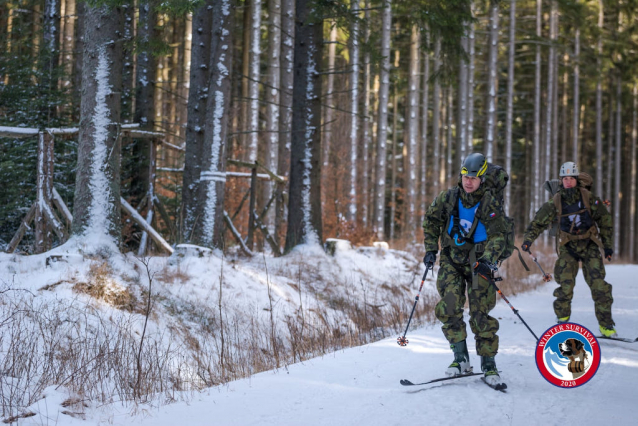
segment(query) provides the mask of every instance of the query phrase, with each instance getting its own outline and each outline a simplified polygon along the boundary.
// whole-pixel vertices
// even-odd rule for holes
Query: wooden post
[[[9,253],[13,253],[17,247],[23,237],[25,233],[29,228],[30,222],[34,219],[36,210],[36,202],[34,202],[26,216],[20,224],[19,228],[7,247],[6,252]]]
[[[246,241],[246,245],[249,250],[253,251],[253,242],[255,215],[255,208],[257,173],[257,164],[256,161],[252,169],[251,176],[250,198],[249,205],[249,212],[248,233]]]
[[[47,132],[39,132],[38,148],[37,153],[37,183],[35,221],[35,253],[43,253],[51,248],[50,227],[47,223],[47,213],[53,213],[45,211],[51,209],[51,205],[53,184],[53,137]]]

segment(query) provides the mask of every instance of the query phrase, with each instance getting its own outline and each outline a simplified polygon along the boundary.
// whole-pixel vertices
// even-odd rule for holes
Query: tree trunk
[[[72,88],[72,78],[74,70],[74,52],[76,36],[75,35],[76,22],[77,18],[76,13],[76,0],[66,0],[65,5],[64,28],[62,52],[63,58],[62,63],[64,67],[64,80],[62,84],[63,88]]]
[[[616,110],[616,137],[614,178],[615,182],[614,201],[613,205],[614,227],[614,252],[617,256],[621,256],[620,234],[621,222],[620,218],[621,210],[620,200],[621,188],[621,174],[622,164],[621,159],[622,145],[621,147],[622,139],[622,80],[620,74],[616,81],[616,99],[617,105]]]
[[[141,47],[137,57],[136,80],[136,105],[134,117],[134,121],[140,124],[141,128],[152,130],[154,129],[154,113],[155,109],[154,100],[154,95],[156,64],[156,59],[151,51],[150,44],[159,39],[156,28],[156,19],[157,13],[152,6],[151,0],[140,0],[139,5],[139,18],[137,30],[137,37]]]
[[[312,245],[321,244],[322,240],[321,190],[320,180],[321,170],[321,78],[318,67],[320,66],[322,57],[323,22],[318,18],[314,2],[310,0],[296,0],[296,14],[294,64],[293,111],[292,126],[288,228],[286,238],[286,253],[299,244],[304,243]]]
[[[371,156],[371,121],[370,117],[371,113],[370,94],[371,72],[371,59],[369,50],[367,48],[364,53],[363,64],[363,77],[364,83],[363,91],[362,134],[362,146],[361,201],[361,222],[364,229],[367,229],[369,212],[370,196],[369,198],[370,163],[369,159]],[[366,47],[370,37],[370,19],[369,0],[365,0],[364,25],[364,35]]]
[[[534,97],[534,124],[533,139],[534,151],[533,174],[534,178],[532,187],[533,197],[533,206],[528,213],[531,220],[534,216],[536,211],[540,208],[541,204],[540,192],[541,190],[541,168],[540,153],[541,137],[540,138],[541,111],[541,46],[537,43],[535,55],[535,74]],[[536,37],[540,40],[542,33],[542,0],[537,0],[536,5]]]
[[[604,198],[610,201],[613,201],[612,184],[612,176],[614,161],[614,145],[615,141],[614,136],[615,132],[614,109],[615,107],[613,93],[610,93],[609,108],[609,119],[608,124],[609,128],[608,135],[607,169],[605,192]],[[611,209],[615,208],[613,205]]]
[[[281,71],[280,72],[281,30],[281,0],[269,0],[268,7],[269,22],[268,43],[268,67],[267,84],[265,92],[266,96],[266,130],[265,147],[264,152],[265,156],[264,161],[267,168],[271,171],[276,172],[278,163],[279,119],[280,87]],[[274,181],[269,181],[263,185],[261,205],[265,207],[268,203],[274,191]],[[264,223],[269,229],[273,228],[275,216],[275,210],[271,208],[266,215]]]
[[[451,181],[450,180],[453,174],[453,132],[452,134],[454,112],[453,103],[453,87],[448,85],[447,90],[446,115],[447,130],[446,143],[447,153],[446,157],[447,159],[446,166],[446,175],[447,181]]]
[[[441,48],[441,42],[438,37],[435,42],[434,57],[434,77],[433,100],[433,166],[432,183],[434,188],[433,197],[434,198],[438,195],[440,188],[440,152],[441,148],[440,129],[441,92],[439,73],[441,62],[440,56]]]
[[[461,164],[467,155],[466,151],[467,147],[467,108],[468,86],[468,64],[465,58],[461,58],[459,62],[458,104],[457,111],[458,115],[457,120],[457,150],[457,162],[456,166],[460,169]],[[461,40],[461,47],[466,53],[468,49],[468,37],[464,34]]]
[[[604,19],[604,12],[602,0],[598,1],[599,8],[598,23],[598,27],[600,34],[597,41],[597,64],[596,68],[597,72],[596,79],[596,192],[598,196],[603,196],[603,152],[602,129],[603,112],[602,111],[602,76],[603,72],[602,65],[602,35]]]
[[[505,160],[505,168],[508,173],[512,173],[512,133],[513,111],[514,80],[515,64],[516,6],[516,0],[510,0],[509,42],[508,63],[507,101],[506,123]],[[507,185],[505,192],[505,210],[506,214],[511,215],[511,185]]]
[[[556,0],[550,0],[550,22],[549,26],[550,30],[550,43],[548,59],[548,72],[547,91],[546,108],[545,139],[545,166],[544,179],[547,180],[551,179],[550,171],[552,151],[552,141],[554,96],[555,64],[555,57],[556,27],[555,23],[557,14],[557,9]]]
[[[330,152],[332,133],[332,123],[334,119],[334,102],[333,98],[336,54],[337,38],[337,22],[331,20],[330,25],[330,32],[328,50],[327,78],[325,91],[326,105],[324,115],[323,132],[322,165],[326,171],[330,161]]]
[[[562,89],[561,112],[561,138],[562,142],[561,147],[561,164],[569,160],[568,151],[569,140],[568,123],[568,111],[569,107],[568,103],[569,85],[568,66],[569,58],[569,54],[566,52],[563,57],[563,70]]]
[[[490,7],[489,30],[490,28],[489,39],[488,74],[487,91],[488,91],[486,113],[487,117],[486,130],[485,149],[487,161],[492,163],[494,150],[496,128],[498,119],[497,114],[498,76],[498,43],[499,21],[499,5],[497,0],[491,0]]]
[[[350,176],[348,192],[348,203],[347,216],[348,220],[351,224],[355,224],[357,213],[357,160],[359,114],[358,110],[359,100],[359,73],[360,69],[359,58],[359,0],[351,0],[352,25],[349,43],[351,70],[349,75],[350,79],[350,107],[351,115],[349,144],[350,152],[349,158]]]
[[[185,153],[182,192],[182,212],[181,239],[185,242],[191,242],[194,228],[198,220],[196,210],[199,203],[198,197],[202,162],[202,148],[204,141],[204,133],[210,69],[212,10],[214,0],[208,0],[193,13],[190,75],[190,87],[188,95],[188,115],[185,140]]]
[[[50,125],[51,120],[56,116],[56,109],[52,97],[57,88],[58,83],[55,77],[56,71],[58,67],[60,51],[59,39],[60,29],[60,2],[56,0],[45,0],[45,7],[43,19],[43,42],[41,48],[40,57],[42,61],[41,68],[42,73],[39,84],[42,89],[40,96],[46,100],[43,103],[44,107],[41,113],[41,123]]]
[[[249,75],[250,77],[248,85],[249,108],[248,115],[249,119],[248,128],[248,155],[247,159],[250,163],[257,161],[258,150],[259,128],[259,94],[260,72],[260,59],[261,51],[260,49],[262,0],[250,0],[252,17],[251,21],[250,34],[251,41],[250,46],[250,68]]]
[[[122,31],[122,9],[104,6],[94,7],[87,5],[85,14],[82,93],[78,148],[78,157],[72,228],[74,233],[87,245],[93,248],[105,246],[114,251],[118,251],[121,233],[120,212],[120,147],[119,130],[120,108],[120,93],[112,91],[121,87],[121,57],[122,43],[112,43]]]
[[[214,0],[212,6],[212,32],[209,65],[210,72],[208,84],[204,138],[202,146],[200,182],[196,212],[197,222],[194,228],[193,240],[198,244],[209,247],[223,249],[223,220],[226,161],[226,149],[229,121],[229,111],[231,87],[232,53],[233,20],[234,16],[233,0]]]
[[[635,232],[636,212],[637,170],[638,166],[637,151],[638,127],[638,86],[634,84],[632,97],[633,101],[632,129],[631,140],[631,170],[629,210],[629,247],[628,258],[629,262],[634,262],[635,257]],[[615,227],[619,227],[617,223]]]
[[[421,141],[421,155],[420,162],[421,166],[420,187],[420,220],[422,223],[427,207],[427,181],[428,145],[429,92],[430,62],[429,47],[430,49],[430,37],[429,30],[426,26],[426,36],[424,49],[424,62],[422,102]]]
[[[134,47],[135,23],[135,10],[132,4],[123,7],[124,19],[124,32],[123,36],[124,40],[122,68],[122,85],[121,116],[122,122],[131,122],[133,119],[133,107],[135,79],[134,72]],[[71,68],[72,60],[71,62],[70,57],[68,62],[65,61],[66,67]],[[75,0],[67,0],[67,6],[72,2],[75,9]],[[65,25],[65,34],[69,31]],[[65,52],[65,59],[68,54]],[[72,75],[69,70],[68,75]],[[71,31],[71,38],[73,33]]]
[[[294,74],[295,16],[295,0],[281,0],[281,37],[280,68],[280,88],[279,140],[278,153],[278,163],[277,167],[278,175],[288,177],[290,168],[290,155],[292,120],[292,98]],[[276,199],[275,240],[280,246],[280,236],[283,231],[283,225],[285,217],[284,185],[278,185],[279,192]]]
[[[578,152],[579,130],[579,114],[580,110],[579,89],[579,69],[580,47],[580,29],[576,28],[575,32],[574,47],[574,79],[573,100],[574,104],[573,111],[572,134],[572,157],[574,162],[578,162]]]
[[[393,108],[392,141],[391,157],[390,162],[391,162],[390,195],[389,234],[390,241],[393,241],[395,237],[396,219],[396,192],[397,170],[397,163],[396,158],[397,154],[398,124],[398,94],[397,85],[395,84],[393,88],[393,100],[392,104]],[[399,51],[395,50],[395,69],[398,65]]]
[[[472,22],[469,27],[469,35],[468,39],[469,57],[467,104],[467,150],[468,154],[473,151],[474,121],[474,98],[475,64],[475,24]],[[473,0],[470,4],[472,12],[473,10]]]
[[[379,240],[383,240],[384,231],[385,194],[386,178],[386,150],[387,128],[387,116],[389,84],[390,62],[391,26],[392,19],[391,0],[387,0],[383,3],[382,18],[381,41],[381,54],[382,58],[380,70],[379,102],[378,109],[377,134],[377,149],[374,198],[375,197],[373,228],[375,234]]]
[[[77,23],[76,27],[77,37],[75,44],[74,55],[74,68],[75,72],[73,76],[73,94],[72,98],[73,102],[73,119],[79,121],[82,88],[83,68],[82,70],[83,62],[84,40],[85,22],[86,4],[83,0],[76,4]]]
[[[409,65],[407,111],[406,124],[407,134],[404,139],[407,144],[407,154],[404,183],[406,191],[406,208],[403,235],[410,236],[411,240],[415,238],[416,206],[416,194],[418,178],[418,149],[419,79],[420,31],[416,24],[412,26],[410,48]]]

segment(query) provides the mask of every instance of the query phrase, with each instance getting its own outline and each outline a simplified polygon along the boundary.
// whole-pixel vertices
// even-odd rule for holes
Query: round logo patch
[[[556,386],[566,388],[578,387],[588,382],[596,373],[600,364],[601,356],[600,347],[596,338],[587,328],[575,323],[565,323],[555,325],[543,333],[537,344],[535,356],[537,366],[541,374],[547,381]]]

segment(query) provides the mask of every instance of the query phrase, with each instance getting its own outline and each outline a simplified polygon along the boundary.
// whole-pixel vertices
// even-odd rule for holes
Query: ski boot
[[[481,369],[484,374],[484,379],[485,383],[494,388],[498,390],[507,388],[503,382],[500,377],[496,366],[494,357],[486,356],[481,356]]]
[[[451,344],[449,344],[454,353],[454,360],[449,366],[445,374],[448,376],[454,376],[472,373],[472,368],[470,364],[469,354],[467,348],[466,342],[464,339],[463,341]]]
[[[600,324],[599,328],[603,336],[606,337],[614,338],[618,337],[616,330],[613,327],[613,325],[608,328],[601,325]]]
[[[556,320],[557,324],[561,324],[569,322],[570,316],[565,316],[567,317],[558,318],[558,316]]]

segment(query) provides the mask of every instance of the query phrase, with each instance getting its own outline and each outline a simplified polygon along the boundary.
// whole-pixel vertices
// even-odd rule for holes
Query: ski
[[[596,336],[597,339],[601,339],[618,341],[630,343],[633,343],[638,342],[638,338],[634,339],[618,337],[612,337],[600,336]]]
[[[443,381],[451,380],[460,378],[465,377],[480,375],[483,375],[483,373],[468,373],[464,374],[452,376],[441,378],[436,379],[421,383],[412,383],[411,381],[404,379],[400,380],[401,385],[408,386],[413,386],[424,385],[433,383]]]
[[[485,379],[485,377],[482,377],[481,380],[488,386],[493,389],[501,392],[506,393],[507,385],[508,384],[502,383],[496,385],[492,385],[488,383]]]

